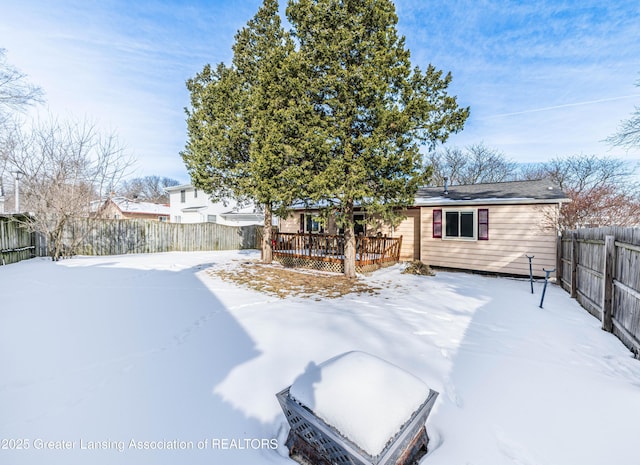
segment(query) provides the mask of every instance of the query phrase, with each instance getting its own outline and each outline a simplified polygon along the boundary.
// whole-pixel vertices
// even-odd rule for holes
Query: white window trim
[[[478,208],[450,208],[444,209],[443,207],[442,212],[442,240],[455,241],[478,241]],[[470,212],[473,213],[473,237],[464,237],[454,236],[456,237],[446,235],[446,216],[447,212],[468,213]]]
[[[321,234],[324,229],[324,225],[320,222],[317,214],[309,213],[304,213],[304,219],[303,232],[306,234]],[[311,217],[311,223],[318,223],[318,229],[309,231],[307,228],[308,221],[307,217]]]

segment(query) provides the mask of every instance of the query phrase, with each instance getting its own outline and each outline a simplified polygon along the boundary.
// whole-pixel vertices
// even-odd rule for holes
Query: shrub
[[[414,260],[406,266],[402,273],[405,274],[421,275],[426,276],[434,276],[435,274],[429,266],[418,260]]]

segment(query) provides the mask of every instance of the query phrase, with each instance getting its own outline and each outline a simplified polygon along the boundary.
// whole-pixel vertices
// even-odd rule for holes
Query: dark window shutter
[[[435,209],[437,210],[433,210],[433,238],[442,238],[442,210],[440,209]]]
[[[489,240],[489,209],[478,209],[478,240]]]

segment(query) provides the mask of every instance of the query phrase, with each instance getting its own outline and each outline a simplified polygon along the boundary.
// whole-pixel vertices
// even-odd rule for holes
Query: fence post
[[[571,289],[570,298],[577,298],[577,282],[578,260],[578,246],[577,233],[573,232],[571,237],[572,245],[572,258],[571,285]]]
[[[562,234],[557,236],[556,265],[556,283],[562,288],[564,288],[563,283],[563,251]]]
[[[613,303],[613,282],[616,256],[615,245],[615,236],[605,236],[605,252],[604,275],[604,287],[602,309],[602,330],[609,332],[613,332],[612,301]]]

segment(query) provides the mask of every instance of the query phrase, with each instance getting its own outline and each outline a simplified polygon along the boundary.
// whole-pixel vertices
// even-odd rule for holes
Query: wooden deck
[[[273,255],[276,260],[287,266],[304,267],[331,271],[342,272],[344,265],[344,249],[345,241],[342,235],[286,233],[275,233],[273,239]],[[361,271],[368,271],[399,262],[402,238],[360,236],[356,238],[356,270]]]

